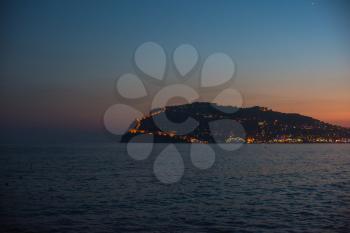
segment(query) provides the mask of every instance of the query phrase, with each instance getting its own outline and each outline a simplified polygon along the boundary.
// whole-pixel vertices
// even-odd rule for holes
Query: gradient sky
[[[33,129],[81,129],[90,130],[101,129],[101,119],[105,110],[112,104],[117,102],[114,85],[117,77],[126,72],[132,72],[134,68],[132,58],[135,48],[145,41],[155,41],[164,47],[167,53],[171,54],[176,47],[184,43],[193,44],[202,59],[215,52],[223,52],[228,54],[235,60],[237,67],[235,87],[241,91],[244,97],[244,106],[261,105],[283,112],[296,112],[314,117],[325,121],[350,127],[350,61],[348,5],[340,1],[287,1],[281,0],[251,1],[73,1],[36,1],[1,1],[1,51],[0,55],[1,95],[1,127],[8,129],[28,128]]]

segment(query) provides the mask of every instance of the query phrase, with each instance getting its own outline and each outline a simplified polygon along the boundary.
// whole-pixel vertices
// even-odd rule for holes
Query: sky
[[[277,111],[299,113],[332,123],[350,127],[350,30],[348,10],[350,8],[346,1],[277,0],[257,1],[248,0],[220,1],[90,1],[18,1],[1,1],[1,41],[0,45],[1,109],[0,126],[3,132],[17,132],[21,130],[50,132],[82,130],[88,132],[103,130],[102,117],[107,108],[119,101],[115,87],[116,78],[125,73],[133,72],[135,68],[132,58],[136,48],[144,42],[153,41],[161,45],[167,54],[171,54],[178,45],[191,44],[197,49],[201,62],[212,53],[223,52],[232,57],[237,69],[233,86],[243,94],[243,106],[265,106]],[[176,76],[176,72],[170,71],[170,76]]]

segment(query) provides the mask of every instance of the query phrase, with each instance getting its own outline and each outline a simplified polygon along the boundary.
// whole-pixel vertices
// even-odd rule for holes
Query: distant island
[[[195,102],[195,103],[173,106],[168,106],[164,108],[152,110],[149,114],[141,119],[136,119],[128,131],[121,137],[121,142],[128,142],[136,136],[143,135],[153,135],[154,143],[232,143],[236,142],[251,143],[350,143],[350,129],[326,123],[316,119],[298,114],[277,112],[267,108],[258,106],[246,108],[239,108],[228,106],[221,106],[205,102]],[[156,122],[157,119],[165,119],[165,117],[171,121],[181,123],[190,117],[199,123],[194,130],[185,134],[182,134],[173,129],[161,130]],[[243,126],[244,131],[244,135],[233,130],[220,129],[212,130],[209,123],[224,119],[233,120]]]

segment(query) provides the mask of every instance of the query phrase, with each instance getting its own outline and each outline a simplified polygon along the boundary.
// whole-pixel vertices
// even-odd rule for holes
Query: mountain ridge
[[[121,142],[138,141],[142,142],[144,137],[135,137],[141,135],[153,135],[155,142],[194,143],[230,143],[234,142],[255,143],[350,143],[350,129],[343,127],[327,123],[314,118],[297,113],[286,113],[280,112],[264,107],[258,106],[243,108],[228,106],[221,106],[213,103],[203,102],[195,102],[187,104],[167,106],[162,108],[151,110],[150,113],[141,119],[136,119],[127,132],[121,137]],[[188,127],[184,123],[183,129],[175,127],[179,124],[187,119],[193,119],[199,124],[193,130],[184,134],[180,131],[188,131]],[[213,130],[213,122],[220,122],[224,122],[224,125],[219,125]]]

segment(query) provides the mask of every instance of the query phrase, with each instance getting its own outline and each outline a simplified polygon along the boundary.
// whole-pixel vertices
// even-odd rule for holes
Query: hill
[[[202,102],[194,102],[196,103],[174,106],[170,106],[160,109],[156,109],[152,111],[146,116],[141,119],[136,119],[127,133],[123,135],[121,141],[126,142],[138,135],[153,135],[156,142],[197,143],[230,143],[235,142],[258,143],[350,143],[350,129],[326,123],[316,119],[298,114],[277,112],[267,108],[258,106],[247,108],[238,108],[227,106],[221,106],[210,103]],[[186,122],[180,125],[175,123],[180,123]]]

